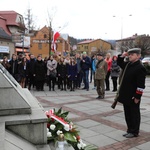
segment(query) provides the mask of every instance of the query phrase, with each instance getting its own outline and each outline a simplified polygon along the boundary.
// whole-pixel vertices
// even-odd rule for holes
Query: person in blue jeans
[[[91,66],[91,59],[88,57],[86,52],[83,52],[81,63],[81,68],[83,72],[83,78],[84,84],[84,88],[81,89],[87,89],[85,90],[89,91],[89,70]]]

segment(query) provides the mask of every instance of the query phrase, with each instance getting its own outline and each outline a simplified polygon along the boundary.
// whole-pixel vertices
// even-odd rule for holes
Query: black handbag
[[[50,72],[50,77],[52,78],[56,78],[56,72]]]

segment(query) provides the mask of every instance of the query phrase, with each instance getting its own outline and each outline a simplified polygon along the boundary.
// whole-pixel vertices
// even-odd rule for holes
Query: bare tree
[[[138,36],[135,40],[135,47],[141,48],[142,51],[141,51],[143,58],[145,55],[149,55],[150,53],[150,36],[149,35],[145,36],[147,35],[140,35],[142,36]]]
[[[25,23],[29,33],[30,33],[34,30],[36,29],[36,25],[35,24],[36,20],[32,13],[31,14],[31,9],[29,8],[28,7],[27,12],[24,18],[25,19]]]

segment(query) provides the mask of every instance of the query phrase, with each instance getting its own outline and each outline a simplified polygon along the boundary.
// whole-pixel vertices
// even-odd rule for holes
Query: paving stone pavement
[[[111,91],[106,91],[105,95],[105,99],[101,100],[96,99],[97,95],[96,90],[92,90],[93,86],[93,83],[90,83],[90,91],[83,90],[68,91],[61,91],[56,87],[55,91],[48,91],[48,86],[44,86],[44,91],[39,91],[31,90],[31,92],[38,100],[41,103],[45,110],[50,110],[48,109],[54,108],[58,109],[62,106],[63,110],[70,111],[69,117],[77,126],[80,131],[80,135],[83,141],[87,144],[93,144],[98,147],[99,150],[150,150],[150,77],[146,77],[146,87],[144,91],[142,98],[141,109],[141,125],[140,136],[132,139],[127,139],[121,135],[126,132],[126,124],[124,119],[123,108],[121,104],[117,104],[116,109],[112,109],[111,106],[115,96],[115,93]],[[111,84],[111,79],[110,82]]]

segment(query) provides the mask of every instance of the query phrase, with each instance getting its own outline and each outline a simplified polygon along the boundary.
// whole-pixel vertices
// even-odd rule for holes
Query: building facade
[[[100,51],[105,53],[106,52],[111,49],[111,44],[108,42],[101,39],[96,39],[98,40],[88,40],[81,42],[77,44],[77,52],[81,53],[85,51],[86,51],[89,56],[94,54]]]
[[[21,39],[18,40],[17,38],[18,38],[18,34],[20,34],[20,38],[19,36],[20,39],[23,32],[24,34],[25,30],[25,26],[24,23],[23,16],[18,13],[14,11],[0,11],[0,21],[1,35],[2,33],[1,37],[1,41],[0,43],[1,49],[2,49],[7,51],[7,55],[9,59],[13,53],[15,53],[17,54],[16,44],[17,42],[21,42]],[[1,56],[6,55],[1,52],[0,51]],[[4,35],[5,33],[5,37],[3,37]],[[8,49],[10,50],[5,50]],[[16,35],[17,33],[17,36]],[[12,36],[13,35],[15,36]]]
[[[56,51],[54,52],[52,45],[53,36],[53,32],[50,27],[44,26],[43,28],[36,32],[29,38],[31,38],[30,41],[30,53],[34,54],[37,58],[38,55],[41,55],[43,58],[48,57],[53,54],[56,53],[56,54],[60,54],[64,55],[66,53],[70,51],[70,45],[68,39],[70,38],[66,37],[66,38],[60,35],[57,39],[56,42]]]

